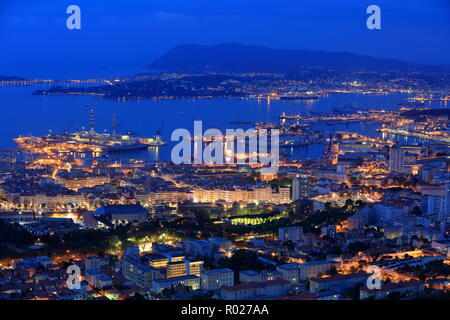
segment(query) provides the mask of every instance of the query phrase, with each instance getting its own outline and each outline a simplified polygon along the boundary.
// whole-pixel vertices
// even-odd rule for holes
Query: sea
[[[131,159],[145,159],[151,161],[161,161],[170,160],[171,147],[178,142],[171,142],[171,134],[175,129],[183,128],[193,132],[194,121],[203,121],[203,130],[214,128],[222,130],[240,127],[247,130],[251,125],[238,123],[241,122],[279,122],[280,113],[292,114],[321,113],[331,112],[335,107],[350,105],[362,109],[390,110],[399,108],[398,103],[406,100],[410,95],[400,93],[383,95],[355,94],[334,94],[321,97],[317,100],[274,100],[247,98],[183,99],[130,100],[123,101],[105,100],[98,96],[86,95],[33,95],[34,90],[46,88],[41,85],[37,86],[0,86],[0,148],[16,148],[12,138],[31,135],[37,136],[89,128],[89,119],[86,105],[95,110],[95,128],[97,132],[111,132],[112,114],[116,115],[117,132],[125,134],[130,131],[144,137],[154,136],[157,131],[161,130],[163,139],[168,145],[147,150],[127,152],[116,156]],[[347,131],[358,132],[372,136],[379,136],[376,125],[350,124],[348,125],[319,126],[315,128],[327,131]],[[292,157],[303,159],[315,159],[322,156],[324,146],[320,144],[313,144],[305,147],[299,147],[291,151]]]

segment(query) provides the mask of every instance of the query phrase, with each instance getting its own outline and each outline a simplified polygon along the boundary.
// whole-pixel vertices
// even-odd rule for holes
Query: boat
[[[313,92],[312,91],[300,92],[295,92],[292,91],[280,96],[281,101],[282,100],[315,100],[319,99],[319,96]]]
[[[282,100],[315,100],[319,99],[319,96],[316,94],[312,92],[299,93],[297,92],[290,92],[288,93],[279,97]]]
[[[72,141],[82,143],[87,143],[91,145],[96,145],[103,148],[107,151],[114,152],[136,150],[144,149],[151,147],[162,146],[166,144],[158,135],[152,138],[141,138],[132,133],[124,135],[109,133],[98,133],[93,130],[88,131],[80,131],[73,133],[67,133],[58,136],[59,139],[66,142]]]
[[[152,138],[141,138],[136,136],[126,135],[109,134],[107,133],[101,134],[92,130],[90,131],[79,131],[71,133],[67,132],[62,134],[51,134],[41,137],[21,137],[13,139],[21,148],[28,148],[34,146],[78,146],[89,146],[89,148],[96,148],[103,151],[110,152],[116,152],[136,150],[146,149],[152,147],[164,146],[166,144],[158,135]]]
[[[106,152],[116,152],[136,150],[146,149],[150,147],[157,147],[167,145],[161,138],[161,134],[164,123],[152,138],[141,138],[138,134],[131,132],[127,132],[127,134],[116,134],[116,115],[113,113],[111,129],[112,127],[112,133],[96,133],[95,128],[94,108],[93,110],[87,104],[90,130],[85,130],[73,132],[68,132],[55,134],[51,134],[41,137],[19,137],[12,140],[22,149],[30,149],[37,148],[44,151],[46,147],[58,150],[81,150],[85,149]]]

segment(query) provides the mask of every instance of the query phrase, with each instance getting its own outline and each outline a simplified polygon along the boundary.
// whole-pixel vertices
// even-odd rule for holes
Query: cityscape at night
[[[290,300],[450,300],[450,3],[444,0],[379,1],[351,0],[262,0],[257,5],[251,1],[162,0],[104,1],[0,1],[0,294],[0,300],[138,300],[151,302],[184,301],[176,310],[178,315],[218,316],[242,314],[270,316],[270,302],[285,303]],[[227,307],[207,307],[211,301],[228,301]]]

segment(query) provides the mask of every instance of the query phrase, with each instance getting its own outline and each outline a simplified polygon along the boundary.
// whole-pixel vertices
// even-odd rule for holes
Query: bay
[[[193,122],[200,119],[203,123],[203,130],[210,128],[217,128],[223,131],[227,128],[243,127],[245,130],[249,125],[229,124],[234,121],[254,121],[279,122],[277,118],[283,111],[287,114],[295,114],[309,112],[330,112],[336,106],[351,105],[365,109],[383,109],[390,110],[398,108],[397,103],[405,100],[409,95],[403,94],[375,95],[351,94],[336,94],[322,97],[315,101],[301,101],[242,99],[182,99],[114,101],[102,99],[97,96],[81,95],[31,95],[37,87],[31,86],[27,87],[0,87],[0,106],[2,115],[0,119],[0,148],[11,148],[16,147],[12,139],[21,135],[33,135],[40,136],[52,132],[74,131],[89,127],[89,122],[86,104],[95,110],[96,132],[111,131],[112,113],[117,115],[116,123],[120,134],[130,130],[144,136],[152,136],[163,126],[162,135],[164,140],[170,143],[167,146],[147,151],[127,152],[126,157],[144,158],[148,160],[169,160],[171,147],[176,142],[170,142],[170,135],[176,128],[185,128],[193,133]],[[294,155],[300,158],[318,158],[322,153],[322,145],[311,145],[294,151]],[[352,124],[348,126],[329,126],[318,128],[327,131],[346,130],[376,135],[375,131],[360,124]]]

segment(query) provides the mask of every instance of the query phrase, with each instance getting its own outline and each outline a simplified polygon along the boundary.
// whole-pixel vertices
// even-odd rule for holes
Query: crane
[[[112,124],[111,122],[112,133],[115,137],[116,134],[116,130],[117,128],[116,121],[117,116],[116,114],[112,114]]]
[[[164,127],[165,123],[165,120],[163,120],[160,128],[157,132],[156,130],[156,140],[161,140],[162,131]]]
[[[95,110],[88,105],[86,103],[85,106],[88,112],[89,120],[89,125],[91,133],[94,133],[95,131]]]

